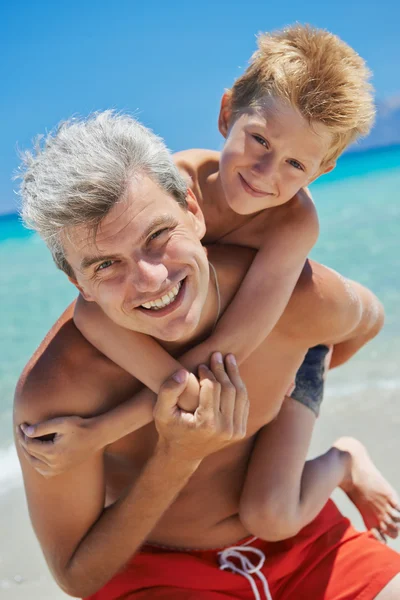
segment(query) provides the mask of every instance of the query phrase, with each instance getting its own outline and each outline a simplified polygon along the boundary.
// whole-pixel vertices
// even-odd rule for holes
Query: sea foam
[[[12,445],[7,448],[0,448],[0,495],[2,495],[14,488],[22,485],[22,475],[20,465],[14,445]]]

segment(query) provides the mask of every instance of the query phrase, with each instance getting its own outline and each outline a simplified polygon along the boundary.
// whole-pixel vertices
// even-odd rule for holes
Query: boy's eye
[[[111,260],[107,260],[102,263],[96,268],[96,272],[101,271],[99,270],[104,270],[108,268],[113,265],[115,261]]]
[[[260,136],[256,134],[253,134],[253,137],[258,143],[266,148],[268,148],[268,145],[265,139]]]
[[[288,162],[295,168],[299,170],[304,170],[303,166],[297,160],[291,159]]]

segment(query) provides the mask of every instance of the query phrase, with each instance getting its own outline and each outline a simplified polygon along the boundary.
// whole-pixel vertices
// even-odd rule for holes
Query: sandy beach
[[[400,440],[398,434],[400,422],[400,406],[398,402],[398,390],[394,389],[378,393],[378,390],[370,389],[368,393],[337,393],[338,383],[345,380],[347,372],[352,373],[349,365],[331,375],[321,417],[317,425],[312,443],[311,455],[314,456],[326,450],[336,438],[342,435],[354,435],[366,444],[375,462],[392,484],[400,491],[400,475],[397,458],[400,454]],[[22,487],[18,486],[0,498],[1,531],[0,556],[0,596],[2,600],[57,600],[68,597],[57,588],[50,575],[31,527]],[[357,528],[363,529],[363,524],[358,512],[339,489],[333,495],[340,508],[352,521]],[[390,541],[392,547],[400,552],[400,540]]]

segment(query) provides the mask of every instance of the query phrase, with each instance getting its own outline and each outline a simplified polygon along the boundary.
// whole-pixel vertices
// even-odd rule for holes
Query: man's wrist
[[[183,449],[167,441],[168,440],[159,439],[156,445],[153,457],[157,460],[164,464],[167,469],[171,468],[174,472],[184,475],[192,475],[197,469],[202,461],[203,460],[197,457],[193,457]]]

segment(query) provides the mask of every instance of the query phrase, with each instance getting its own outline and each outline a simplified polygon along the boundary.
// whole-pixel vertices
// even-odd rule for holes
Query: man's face
[[[220,131],[227,139],[220,158],[220,176],[226,200],[232,210],[240,214],[249,214],[288,202],[301,188],[306,186],[323,173],[334,167],[320,169],[331,143],[331,135],[322,124],[317,123],[311,127],[297,110],[278,101],[270,98],[264,102],[262,109],[252,109],[240,115],[234,120],[231,115],[228,96],[223,97],[220,116]]]
[[[101,223],[95,236],[84,226],[75,227],[65,235],[64,245],[66,257],[74,272],[76,279],[75,283],[87,301],[95,301],[110,319],[122,327],[147,334],[166,341],[182,339],[193,331],[198,324],[208,291],[209,269],[205,251],[200,242],[204,232],[204,219],[193,196],[188,192],[188,210],[184,209],[170,196],[145,175],[129,183],[125,198],[114,206]]]

